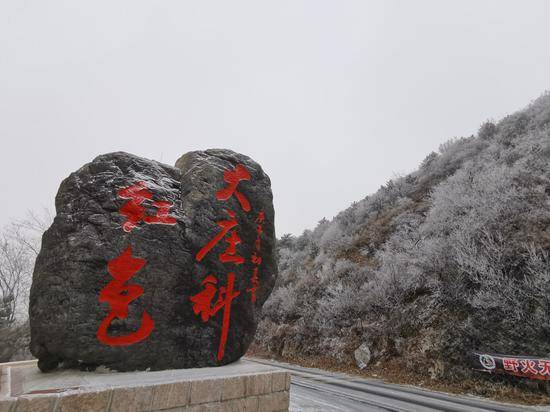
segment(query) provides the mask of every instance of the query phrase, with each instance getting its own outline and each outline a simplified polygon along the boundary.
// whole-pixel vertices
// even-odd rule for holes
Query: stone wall
[[[75,388],[62,388],[40,389],[17,394],[22,385],[16,381],[21,379],[21,367],[5,367],[5,363],[2,372],[2,385],[0,389],[0,412],[43,411],[47,412],[84,411],[191,411],[195,412],[202,411],[287,411],[289,406],[290,373],[275,369],[225,377],[222,372],[214,376],[199,378],[191,374],[188,379],[180,379],[163,383],[156,382],[139,385],[126,385],[97,388],[91,386]],[[170,380],[170,371],[165,371],[166,380]]]

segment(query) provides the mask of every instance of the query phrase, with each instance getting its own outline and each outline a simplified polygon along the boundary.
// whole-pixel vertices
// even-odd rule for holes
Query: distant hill
[[[375,193],[353,204],[330,221],[323,219],[314,230],[307,230],[299,237],[283,236],[278,243],[280,277],[272,296],[267,302],[256,339],[258,345],[275,354],[321,356],[348,363],[354,362],[353,353],[361,344],[367,344],[374,362],[400,358],[407,369],[441,377],[460,377],[470,373],[464,362],[469,351],[478,350],[514,354],[550,356],[550,95],[546,93],[526,108],[495,123],[487,122],[480,127],[477,136],[452,139],[427,156],[415,172],[388,182]]]

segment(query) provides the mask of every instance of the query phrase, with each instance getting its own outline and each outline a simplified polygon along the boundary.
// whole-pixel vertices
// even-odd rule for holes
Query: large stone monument
[[[269,178],[258,164],[246,156],[227,150],[208,150],[188,153],[180,158],[174,167],[120,152],[101,155],[72,174],[61,183],[56,199],[56,217],[51,227],[45,232],[34,272],[30,300],[31,352],[38,358],[38,366],[43,371],[53,370],[59,365],[89,370],[102,366],[118,371],[157,370],[225,365],[240,358],[246,351],[254,336],[261,308],[271,291],[276,278],[274,215]]]

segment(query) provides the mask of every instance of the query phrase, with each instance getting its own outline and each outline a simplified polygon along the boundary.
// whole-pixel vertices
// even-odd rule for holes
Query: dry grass
[[[344,363],[328,358],[308,356],[278,356],[253,344],[248,351],[247,356],[269,359],[295,364],[305,367],[316,368],[353,375],[360,377],[381,379],[389,383],[411,385],[442,392],[460,395],[471,395],[483,397],[500,402],[513,403],[534,406],[550,405],[550,395],[539,389],[536,382],[509,381],[502,377],[485,375],[456,382],[448,382],[432,379],[408,371],[403,361],[396,359],[384,362],[380,362],[364,370],[360,370],[351,363]]]

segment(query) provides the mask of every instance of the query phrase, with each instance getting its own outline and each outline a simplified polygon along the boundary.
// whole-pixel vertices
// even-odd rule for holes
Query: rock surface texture
[[[30,301],[31,351],[39,360],[39,368],[45,372],[59,365],[92,369],[102,365],[118,371],[199,367],[221,365],[235,361],[245,353],[254,336],[262,306],[272,290],[276,277],[274,218],[270,181],[259,165],[246,156],[227,150],[209,150],[188,153],[180,158],[174,167],[120,152],[101,155],[63,180],[56,197],[56,218],[43,237],[41,250],[35,265]]]
[[[367,367],[371,361],[372,359],[372,355],[371,351],[369,347],[366,343],[362,343],[354,352],[354,356],[356,361],[356,363],[359,368],[359,369],[363,369]]]

